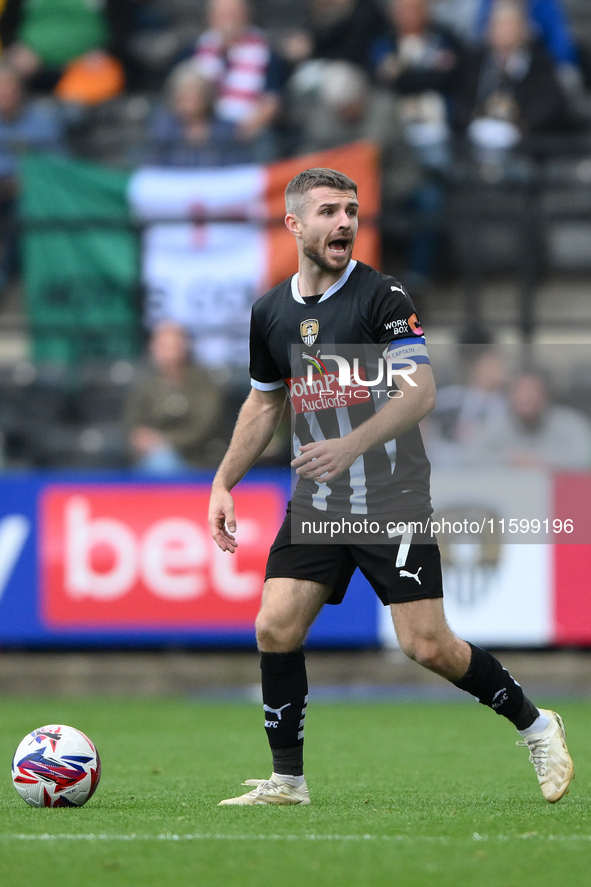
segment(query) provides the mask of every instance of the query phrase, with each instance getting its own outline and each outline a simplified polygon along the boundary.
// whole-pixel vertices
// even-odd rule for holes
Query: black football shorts
[[[327,602],[331,604],[341,604],[355,569],[359,568],[385,606],[410,601],[443,597],[443,589],[440,552],[436,541],[411,541],[403,566],[396,566],[400,545],[400,537],[394,538],[390,544],[317,544],[291,543],[291,512],[288,506],[286,517],[271,547],[267,563],[265,579],[276,578],[291,578],[317,582],[330,586],[333,590]]]

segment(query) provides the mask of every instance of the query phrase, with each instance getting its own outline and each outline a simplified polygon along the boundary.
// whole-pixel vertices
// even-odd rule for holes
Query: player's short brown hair
[[[328,168],[311,168],[303,171],[293,178],[286,187],[285,194],[286,211],[291,214],[301,215],[306,196],[310,190],[320,187],[327,187],[342,191],[351,191],[357,195],[357,185],[352,179],[339,171]]]

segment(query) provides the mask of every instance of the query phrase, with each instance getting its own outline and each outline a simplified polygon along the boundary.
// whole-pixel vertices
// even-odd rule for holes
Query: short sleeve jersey
[[[351,261],[345,273],[315,304],[308,304],[299,294],[296,275],[275,287],[254,304],[251,317],[250,356],[251,385],[260,390],[272,390],[286,385],[292,404],[294,420],[293,449],[310,442],[342,437],[374,415],[388,400],[385,391],[368,388],[362,401],[340,396],[338,387],[322,395],[306,386],[306,367],[311,363],[323,369],[322,356],[341,345],[377,346],[392,359],[411,360],[418,364],[429,362],[422,330],[410,297],[398,281],[360,262]],[[306,510],[310,507],[329,513],[385,515],[394,520],[406,520],[430,512],[430,467],[417,425],[395,440],[373,447],[357,459],[349,469],[329,484],[299,477],[291,507]]]

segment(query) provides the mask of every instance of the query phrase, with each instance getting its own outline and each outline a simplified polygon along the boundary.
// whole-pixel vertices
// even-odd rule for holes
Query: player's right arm
[[[209,509],[209,523],[213,538],[221,550],[233,553],[237,546],[234,535],[236,528],[233,498],[230,491],[240,481],[266,448],[271,440],[284,410],[287,389],[283,386],[266,392],[253,387],[239,414],[229,447],[213,481]]]

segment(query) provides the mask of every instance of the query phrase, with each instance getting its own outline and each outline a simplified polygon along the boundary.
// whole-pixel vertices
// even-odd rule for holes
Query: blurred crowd
[[[552,377],[535,365],[520,367],[494,347],[488,345],[464,347],[462,356],[461,379],[457,383],[439,386],[436,407],[422,425],[427,452],[434,468],[489,468],[536,469],[550,471],[587,470],[591,467],[591,427],[589,395],[576,408],[569,404],[555,402],[552,391]]]
[[[0,221],[6,231],[14,209],[16,157],[23,149],[40,149],[92,156],[102,110],[133,94],[142,101],[120,107],[119,129],[127,135],[115,159],[129,167],[147,163],[169,166],[207,167],[272,160],[368,138],[380,147],[383,190],[382,233],[408,228],[405,272],[414,290],[428,284],[435,270],[445,177],[451,173],[460,143],[476,156],[510,160],[512,150],[535,135],[569,131],[582,125],[576,104],[591,80],[588,48],[574,37],[563,0],[310,0],[292,5],[293,21],[267,28],[268,7],[253,0],[207,0],[196,2],[192,34],[177,38],[155,65],[153,57],[173,15],[166,4],[154,0],[5,0],[0,6]],[[14,244],[4,242],[1,276],[8,276],[14,265]],[[125,115],[143,118],[133,140],[125,129]]]
[[[200,0],[182,33],[170,29],[176,6],[155,0],[0,0],[0,292],[18,269],[18,249],[14,223],[18,190],[18,159],[22,152],[39,150],[117,163],[130,169],[142,165],[199,168],[271,161],[370,138],[379,148],[382,190],[381,230],[383,238],[403,236],[401,277],[415,295],[428,286],[437,272],[446,189],[462,158],[510,166],[534,137],[589,130],[591,120],[581,115],[581,100],[591,89],[591,46],[575,37],[566,0],[303,0],[280,6],[287,13],[283,22],[264,0]],[[510,383],[500,375],[497,355],[487,351],[467,369],[466,384],[442,390],[437,411],[426,429],[434,464],[452,465],[505,460],[504,464],[554,465],[552,452],[574,467],[590,464],[588,420],[556,413],[543,378],[530,373]],[[142,470],[173,471],[214,464],[225,433],[219,429],[222,394],[190,360],[186,334],[172,323],[154,332],[149,352],[150,368],[134,386],[125,410],[129,458]],[[115,122],[104,157],[100,155],[98,133],[110,114]],[[286,446],[285,430],[271,450],[280,453]],[[566,428],[570,445],[560,442]]]
[[[591,469],[591,406],[589,394],[576,406],[556,401],[552,388],[556,381],[534,363],[515,362],[515,348],[504,354],[493,345],[461,347],[459,377],[456,383],[439,385],[436,408],[421,424],[427,452],[433,468],[534,469],[546,471],[582,471]],[[126,399],[125,424],[130,456],[136,471],[151,474],[173,474],[211,466],[217,463],[225,442],[216,438],[225,407],[223,391],[207,373],[192,363],[186,333],[176,324],[164,321],[152,333],[149,350],[150,359],[144,371],[130,388]],[[287,414],[262,461],[268,464],[287,459],[290,435]],[[440,349],[436,347],[436,368],[441,359]],[[449,353],[443,367],[453,362]]]

